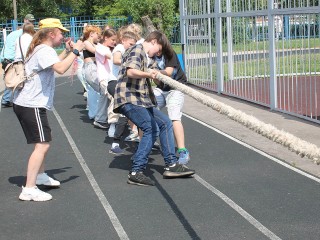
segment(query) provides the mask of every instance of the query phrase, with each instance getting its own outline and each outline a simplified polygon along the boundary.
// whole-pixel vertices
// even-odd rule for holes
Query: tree
[[[129,15],[133,17],[133,21],[137,23],[142,23],[141,17],[147,15],[148,15],[158,30],[164,31],[169,38],[172,33],[172,29],[175,22],[176,16],[175,18],[176,12],[176,0],[164,0],[160,1],[148,0],[116,0],[111,7],[106,7],[105,11],[108,11],[110,15],[122,15],[129,16]]]

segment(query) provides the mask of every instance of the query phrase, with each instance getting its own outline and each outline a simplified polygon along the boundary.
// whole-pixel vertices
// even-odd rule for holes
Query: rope
[[[248,128],[269,139],[288,148],[288,149],[302,157],[306,157],[312,160],[315,164],[320,164],[320,149],[316,145],[303,140],[291,134],[277,128],[270,124],[265,123],[252,116],[248,115],[241,111],[233,108],[193,89],[160,73],[158,73],[156,77],[159,80],[173,88],[178,90],[184,93],[193,98],[199,102],[205,105],[235,121],[240,123]]]

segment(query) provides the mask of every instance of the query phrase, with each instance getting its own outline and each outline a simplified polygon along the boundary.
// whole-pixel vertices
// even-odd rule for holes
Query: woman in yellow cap
[[[71,42],[70,40],[66,42],[66,49],[58,56],[54,48],[62,44],[64,38],[63,33],[68,31],[61,23],[59,19],[51,18],[40,20],[39,25],[40,30],[35,34],[27,52],[25,68],[27,76],[32,76],[25,83],[24,87],[16,92],[13,102],[13,109],[19,120],[25,135],[28,144],[34,144],[34,149],[28,161],[26,185],[22,189],[18,199],[28,201],[44,201],[51,200],[53,196],[38,189],[36,185],[42,185],[54,187],[60,186],[60,182],[49,177],[44,171],[44,160],[50,146],[51,136],[51,130],[48,122],[46,110],[52,110],[55,85],[54,71],[60,74],[65,73],[84,47],[84,45],[80,40],[76,43]]]

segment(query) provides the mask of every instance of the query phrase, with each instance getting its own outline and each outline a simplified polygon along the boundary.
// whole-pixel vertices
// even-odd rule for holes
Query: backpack
[[[43,70],[33,72],[33,73],[28,76],[26,73],[25,69],[25,65],[36,52],[41,49],[41,48],[36,51],[25,61],[21,46],[21,37],[19,37],[19,44],[22,60],[14,61],[10,63],[5,67],[4,72],[4,76],[5,86],[10,89],[14,92],[17,89],[22,89],[26,80],[30,80],[34,76]]]

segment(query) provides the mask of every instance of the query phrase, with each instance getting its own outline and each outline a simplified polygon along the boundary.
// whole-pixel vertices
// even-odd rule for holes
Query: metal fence
[[[96,25],[102,28],[106,25],[110,25],[114,28],[117,29],[132,22],[132,17],[101,17],[83,16],[78,17],[71,17],[67,19],[61,19],[62,24],[71,32],[66,33],[66,37],[70,37],[75,40],[79,39],[81,37],[83,30],[84,23],[89,24]],[[4,40],[4,34],[8,34],[17,29],[17,27],[22,26],[24,22],[19,22],[11,20],[6,23],[0,23],[0,50],[3,46]],[[36,21],[35,24],[36,28],[38,25],[38,21]]]
[[[73,17],[69,18],[61,19],[62,24],[71,31],[65,37],[70,37],[75,40],[79,39],[81,36],[83,31],[83,27],[85,23],[89,24],[96,25],[102,28],[106,25],[110,25],[116,30],[122,26],[132,23],[132,17],[110,17],[100,16],[102,17],[97,16],[93,17],[94,16],[81,16],[77,17]],[[4,33],[8,34],[15,30],[23,25],[23,19],[19,22],[12,20],[10,20],[5,23],[0,23],[0,50],[3,46],[4,42]],[[172,29],[172,34],[170,38],[171,43],[176,44],[180,44],[180,30],[179,19],[177,18],[175,23]],[[38,26],[38,21],[35,21],[35,26]]]
[[[320,95],[320,54],[320,6],[318,0],[297,0],[293,1],[261,0],[180,0],[181,26],[182,43],[185,47],[185,66],[189,82],[201,87],[263,105],[279,111],[287,113],[320,123]]]

